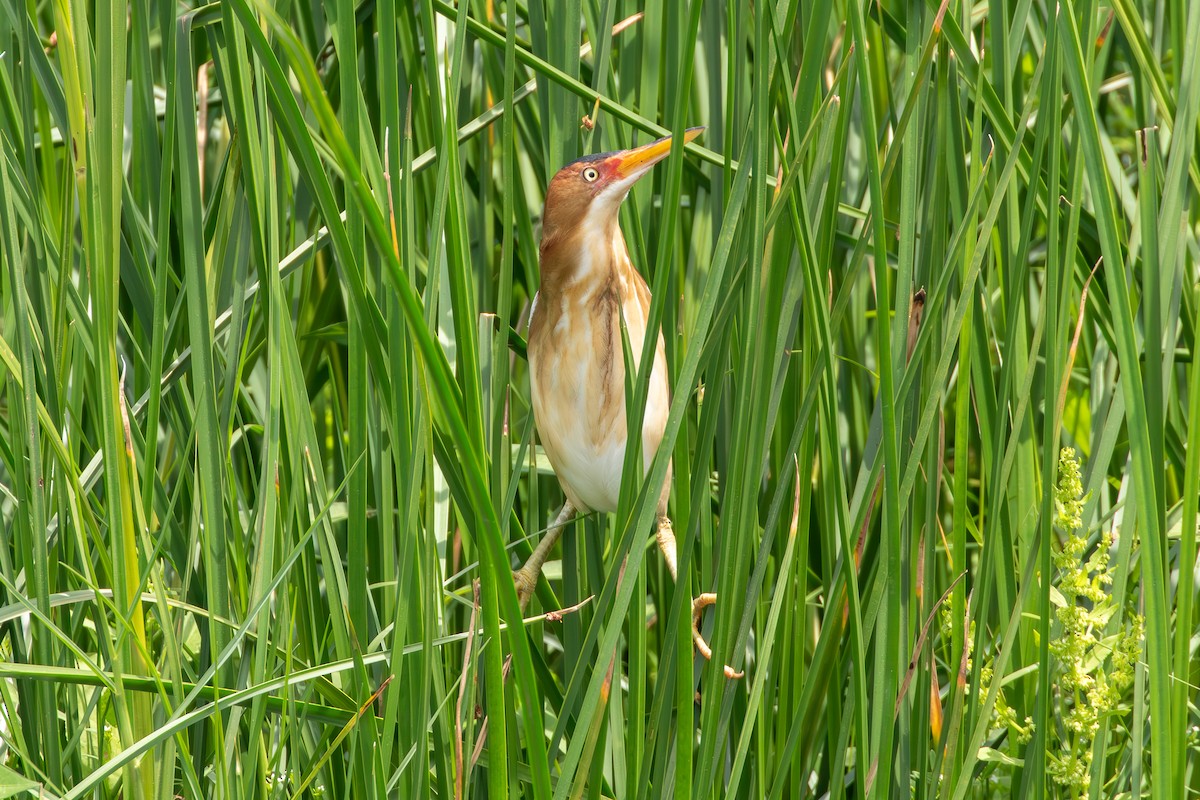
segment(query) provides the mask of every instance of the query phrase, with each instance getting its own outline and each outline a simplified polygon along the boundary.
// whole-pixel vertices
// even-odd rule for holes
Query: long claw
[[[704,609],[715,604],[717,600],[717,594],[709,592],[700,594],[692,603],[692,633],[694,645],[704,658],[711,661],[713,655],[710,647],[700,632],[700,625]],[[723,669],[727,679],[741,679],[745,672],[734,670],[730,665],[724,665]]]
[[[658,520],[658,528],[656,532],[656,538],[671,576],[678,584],[676,542],[671,521],[666,515],[661,515]],[[713,593],[703,593],[692,602],[692,636],[695,648],[707,660],[712,660],[712,649],[700,633],[700,623],[704,609],[716,603],[717,595]],[[741,679],[745,672],[734,670],[730,665],[723,665],[724,673],[729,679]]]

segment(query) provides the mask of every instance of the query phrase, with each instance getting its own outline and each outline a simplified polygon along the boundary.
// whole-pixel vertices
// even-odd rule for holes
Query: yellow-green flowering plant
[[[1049,648],[1053,656],[1053,704],[1061,721],[1061,737],[1049,739],[1049,772],[1054,781],[1075,796],[1087,795],[1090,781],[1094,741],[1104,715],[1123,713],[1121,699],[1132,684],[1135,666],[1140,654],[1143,620],[1135,614],[1119,634],[1105,638],[1103,632],[1117,609],[1106,588],[1113,582],[1108,556],[1115,540],[1110,532],[1103,535],[1090,556],[1086,556],[1088,542],[1081,515],[1086,498],[1083,491],[1079,461],[1072,447],[1060,451],[1059,478],[1055,491],[1055,527],[1065,536],[1054,554],[1055,571],[1051,593],[1058,630]]]

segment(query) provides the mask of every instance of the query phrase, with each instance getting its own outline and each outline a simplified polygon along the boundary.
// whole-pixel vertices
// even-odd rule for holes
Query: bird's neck
[[[544,233],[540,249],[541,291],[547,295],[567,291],[586,291],[587,287],[609,282],[620,270],[630,268],[627,247],[615,214],[594,220],[588,220],[568,231],[552,231]]]

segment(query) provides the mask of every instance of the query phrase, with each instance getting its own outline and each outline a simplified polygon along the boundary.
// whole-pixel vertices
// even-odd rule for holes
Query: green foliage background
[[[548,0],[226,0],[206,6],[168,0],[0,0],[0,796],[161,798],[186,797],[1185,797],[1198,793],[1195,573],[1200,467],[1198,312],[1200,0],[713,1]],[[696,124],[708,129],[632,191],[621,223],[665,331],[674,398],[667,437],[648,482],[628,476],[619,513],[578,522],[554,554],[528,619],[521,620],[510,574],[562,501],[532,428],[522,337],[538,276],[537,241],[543,187],[558,166],[583,153],[627,147]],[[675,462],[671,506],[689,590],[720,593],[704,624],[719,660],[747,670],[740,682],[690,654],[688,592],[675,590],[648,535],[668,456]],[[1077,677],[1135,670],[1104,712],[1086,715]],[[1081,529],[1054,524],[1079,494],[1056,483],[1062,445],[1081,454]],[[1067,659],[1062,609],[1074,610],[1068,633],[1087,658]],[[1059,589],[1065,575],[1100,587]]]

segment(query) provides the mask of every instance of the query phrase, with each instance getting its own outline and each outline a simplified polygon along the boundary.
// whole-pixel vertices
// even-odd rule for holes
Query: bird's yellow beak
[[[651,166],[664,158],[670,153],[673,137],[667,136],[645,145],[616,154],[613,158],[616,162],[616,171],[621,178],[627,178],[642,173]],[[683,136],[685,143],[690,142],[701,134],[706,129],[702,126],[685,129]]]

